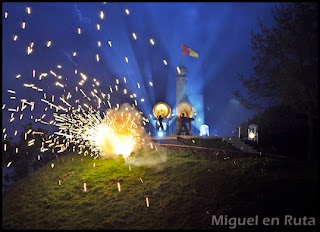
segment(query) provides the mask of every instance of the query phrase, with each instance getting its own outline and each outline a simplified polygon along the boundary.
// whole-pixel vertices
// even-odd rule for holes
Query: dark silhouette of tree
[[[36,133],[31,122],[25,125],[24,124],[20,136],[20,141],[13,144],[11,140],[3,141],[1,142],[7,144],[5,153],[3,146],[2,166],[6,168],[7,163],[12,162],[10,168],[14,169],[13,175],[11,176],[8,174],[5,175],[6,181],[12,181],[14,182],[27,176],[32,172],[43,166],[46,163],[53,159],[56,156],[50,152],[52,151],[41,152],[41,147],[45,142],[47,134],[47,131],[41,128],[37,128]],[[27,144],[34,139],[34,145]],[[38,158],[39,154],[41,156],[40,161]],[[25,138],[25,133],[27,135]]]
[[[268,108],[263,111],[258,113],[246,122],[241,123],[241,137],[243,138],[247,137],[247,129],[249,124],[253,123],[258,125],[259,147],[265,152],[292,157],[305,159],[305,146],[306,148],[305,136],[307,133],[307,129],[304,117],[297,118],[295,113],[293,109],[287,106],[281,105],[277,105]]]
[[[6,140],[2,137],[2,176],[4,178],[6,182],[10,182],[12,179],[12,173],[10,169],[11,167],[10,167],[12,163],[11,163],[9,167],[6,166],[10,163],[8,162],[12,162],[11,158],[11,157],[14,152],[14,143],[12,142],[12,138],[10,137]],[[4,186],[4,183],[3,184]]]
[[[31,167],[32,161],[31,157],[32,153],[32,149],[30,147],[28,148],[24,135],[29,129],[32,129],[32,123],[27,123],[29,124],[24,125],[20,135],[20,139],[19,143],[15,143],[14,146],[14,152],[10,155],[10,159],[12,163],[12,167],[14,168],[15,172],[13,179],[15,181],[16,181],[27,176],[31,171]],[[16,152],[17,147],[18,148],[18,152]],[[30,134],[29,137],[30,139]]]
[[[246,78],[244,74],[239,74],[241,83],[248,89],[248,98],[244,97],[238,90],[234,92],[235,95],[246,108],[262,110],[272,106],[278,105],[288,106],[299,117],[306,116],[307,135],[303,135],[307,141],[307,158],[311,159],[317,146],[314,142],[318,129],[318,40],[318,4],[314,2],[298,2],[294,3],[281,3],[275,6],[272,13],[276,24],[269,29],[260,22],[260,31],[256,32],[250,31],[252,48],[253,54],[251,58],[254,64],[252,72]]]

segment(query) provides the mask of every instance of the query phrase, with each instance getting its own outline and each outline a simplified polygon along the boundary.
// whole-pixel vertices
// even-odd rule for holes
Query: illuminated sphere
[[[248,138],[254,139],[255,138],[255,134],[252,132],[250,132],[248,136],[250,137]]]
[[[169,105],[163,102],[158,102],[153,108],[153,112],[154,116],[158,118],[160,114],[163,118],[169,118],[171,115],[171,109]]]
[[[192,117],[194,113],[193,107],[187,102],[181,102],[181,104],[180,102],[176,108],[176,113],[178,117],[182,116],[182,114],[183,112],[186,117]]]

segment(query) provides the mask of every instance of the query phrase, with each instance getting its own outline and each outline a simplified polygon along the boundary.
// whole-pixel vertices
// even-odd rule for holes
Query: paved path
[[[219,149],[211,148],[207,147],[203,147],[193,146],[187,145],[177,140],[177,137],[190,138],[196,138],[200,136],[165,136],[163,137],[153,137],[152,140],[155,144],[166,147],[181,147],[198,149],[211,150],[221,150]],[[267,156],[274,157],[283,158],[287,158],[289,157],[278,155],[276,155],[265,153],[262,154]],[[203,138],[210,139],[210,137],[200,137]],[[225,141],[229,141],[229,138],[225,138]],[[239,149],[239,151],[246,152],[242,149]],[[256,154],[261,153],[259,152],[253,152]],[[223,138],[222,136],[221,139]]]
[[[185,144],[180,142],[177,140],[177,136],[166,136],[164,137],[153,137],[152,139],[154,143],[161,144],[166,144],[177,145],[181,145],[185,146]]]
[[[173,147],[181,147],[201,149],[216,150],[221,150],[219,149],[211,148],[207,147],[203,147],[187,145],[183,143],[178,141],[177,138],[179,136],[167,136],[165,137],[153,137],[153,139],[152,139],[155,144],[159,144],[160,146]],[[194,138],[193,136],[192,138]]]

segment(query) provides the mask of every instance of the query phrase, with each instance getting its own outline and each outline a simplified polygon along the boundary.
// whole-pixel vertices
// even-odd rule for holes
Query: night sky
[[[55,94],[57,103],[62,94],[66,95],[70,91],[74,100],[83,95],[74,89],[81,79],[80,72],[84,73],[88,79],[81,87],[89,96],[93,88],[106,94],[110,93],[109,86],[115,87],[117,77],[119,80],[119,93],[113,93],[111,100],[112,106],[134,100],[129,98],[130,94],[137,93],[138,107],[147,118],[152,112],[152,108],[157,102],[164,101],[175,111],[175,86],[176,70],[181,58],[181,43],[185,44],[199,54],[199,58],[183,55],[183,63],[187,70],[188,82],[187,86],[189,101],[197,114],[197,127],[203,124],[209,125],[211,135],[232,136],[233,128],[255,113],[243,108],[231,93],[238,89],[245,91],[238,80],[237,72],[247,74],[252,67],[250,56],[250,30],[258,30],[258,16],[266,26],[273,23],[271,9],[275,3],[118,3],[54,3],[22,2],[20,3],[2,3],[2,109],[2,123],[9,137],[14,137],[14,130],[20,130],[21,126],[30,121],[30,116],[37,118],[44,114],[45,103],[40,100],[45,92],[48,100]],[[23,119],[19,119],[21,112],[8,111],[9,108],[21,107],[21,99],[35,102],[34,112],[30,112],[30,107],[25,109]],[[47,126],[38,122],[35,127],[45,127],[48,131],[56,129],[53,125]],[[55,112],[50,108],[43,120],[47,122],[53,119],[49,112]],[[23,86],[24,83],[33,84],[42,91]],[[64,89],[55,85],[57,80],[66,85]],[[40,82],[39,78],[40,73],[49,73]],[[33,42],[32,52],[28,55],[27,48]],[[50,70],[63,77],[59,79],[51,74]],[[120,94],[124,88],[128,89],[128,95]],[[48,40],[52,41],[50,47],[46,46]],[[99,17],[102,10],[105,17]],[[16,117],[10,124],[10,117]],[[28,15],[27,6],[32,11]],[[99,63],[95,56],[99,54]],[[25,28],[21,28],[24,20]],[[81,34],[77,34],[80,26]],[[138,38],[134,39],[132,32]],[[97,46],[99,40],[102,46]],[[14,35],[18,36],[14,42]],[[14,94],[7,91],[14,90]],[[153,38],[154,44],[149,41]],[[107,42],[111,40],[112,46]],[[100,30],[96,27],[100,24]],[[126,9],[130,10],[128,15]],[[129,58],[127,63],[125,57]]]

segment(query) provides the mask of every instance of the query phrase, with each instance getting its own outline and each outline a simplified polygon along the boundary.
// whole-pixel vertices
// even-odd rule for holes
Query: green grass
[[[135,166],[131,165],[131,171],[121,156],[115,159],[95,159],[76,154],[70,154],[54,160],[55,168],[50,167],[51,162],[9,188],[2,194],[2,229],[18,229],[49,230],[112,229],[226,229],[222,226],[215,227],[211,225],[212,215],[247,216],[261,215],[278,216],[289,214],[300,216],[315,216],[316,204],[316,170],[314,166],[288,160],[282,160],[263,157],[246,157],[223,160],[209,160],[199,158],[188,152],[178,152],[166,151],[168,161],[156,167]],[[146,197],[149,197],[150,207],[146,208]],[[82,191],[84,181],[87,186],[87,192]],[[122,184],[120,193],[117,186],[118,181]],[[61,186],[57,184],[61,179]]]

